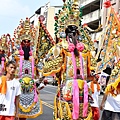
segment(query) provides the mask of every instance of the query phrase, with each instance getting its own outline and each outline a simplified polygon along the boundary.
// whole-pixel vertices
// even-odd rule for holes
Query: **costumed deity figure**
[[[1,36],[0,41],[0,76],[5,74],[5,64],[7,61],[9,57],[12,53],[12,49],[13,43],[11,39],[9,34]]]
[[[106,89],[107,93],[110,93],[110,91],[114,92],[113,87],[110,87],[111,86],[114,86],[114,89],[118,89],[117,85],[119,84],[120,80],[120,17],[115,11],[113,7],[109,6],[108,5],[109,9],[109,13],[107,19],[106,25],[107,27],[105,31],[105,33],[103,37],[102,39],[101,37],[102,41],[103,41],[101,50],[97,53],[99,53],[101,57],[101,61],[100,62],[97,66],[98,66],[97,68],[97,72],[102,72],[107,71],[109,74],[109,80],[105,82],[108,86]],[[103,3],[106,4],[106,3],[107,2]],[[109,83],[110,85],[109,87]]]
[[[120,119],[120,53],[119,55],[120,49],[120,18],[118,13],[117,15],[113,7],[108,6],[110,7],[109,11],[110,10],[107,18],[108,18],[106,25],[107,27],[104,38],[103,39],[102,49],[103,49],[100,53],[102,59],[100,63],[100,65],[98,65],[98,71],[103,71],[108,65],[111,69],[111,73],[110,74],[109,81],[107,82],[107,86],[106,86],[102,102],[101,101],[100,109],[103,110],[103,113],[101,117],[102,120],[106,120],[109,116],[109,119],[113,120],[118,119]],[[110,1],[106,1],[105,3],[110,3],[110,5],[111,5]],[[109,114],[107,113],[108,111],[109,113]],[[103,109],[104,106],[104,111]]]
[[[46,28],[47,27],[43,24],[44,18],[45,17],[41,15],[39,18],[38,25],[38,35],[37,33],[38,38],[36,42],[35,43],[36,48],[35,46],[36,50],[35,48],[35,54],[33,55],[37,56],[35,62],[37,69],[39,71],[40,77],[42,75],[41,72],[41,70],[43,66],[43,62],[45,57],[48,52],[52,47],[53,45],[54,47],[55,42]]]
[[[92,66],[91,57],[92,57],[91,52],[91,50],[94,50],[94,46],[92,41],[91,40],[91,39],[87,33],[81,25],[81,10],[79,7],[79,0],[69,0],[65,1],[64,0],[64,5],[63,7],[55,17],[55,26],[56,44],[49,51],[45,58],[43,68],[42,70],[43,76],[47,76],[51,75],[55,76],[58,81],[58,87],[54,102],[54,120],[58,120],[62,119],[67,120],[84,120],[91,120],[92,118],[92,111],[90,105],[90,101],[89,92],[86,80],[88,80],[88,76],[89,77],[91,72],[91,68],[95,67],[97,66]]]
[[[20,23],[20,24],[17,28],[14,33],[15,40],[14,53],[13,52],[14,59],[16,62],[16,63],[18,66],[16,74],[16,77],[20,79],[19,80],[21,84],[22,94],[20,95],[19,110],[19,117],[22,118],[34,118],[42,114],[42,106],[40,98],[38,94],[37,93],[36,85],[34,81],[36,72],[35,73],[36,69],[35,64],[34,47],[33,46],[36,41],[36,29],[30,23],[30,21],[27,17],[25,21],[21,20]]]

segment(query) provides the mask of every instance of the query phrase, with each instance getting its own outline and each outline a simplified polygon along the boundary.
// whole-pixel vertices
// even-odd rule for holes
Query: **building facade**
[[[102,25],[104,30],[104,28],[107,18],[108,8],[107,10],[104,6],[104,2],[107,0],[80,0],[80,6],[84,6],[83,9],[83,17],[82,24],[88,24],[89,27],[94,30],[97,29],[99,25]],[[54,19],[55,13],[58,13],[58,10],[62,9],[62,6],[50,6],[50,2],[46,3],[43,7],[42,5],[37,11],[36,9],[35,14],[30,17],[30,20],[33,25],[34,23],[34,26],[37,26],[38,24],[38,19],[40,15],[43,15],[45,17],[44,24],[45,24],[47,29],[51,35],[53,39],[55,38],[54,33],[54,25],[55,21]],[[116,12],[120,14],[120,0],[110,0],[112,4],[112,5],[115,9]],[[100,36],[101,32],[100,30],[100,32],[91,34],[92,41],[93,40],[95,40]]]
[[[30,20],[32,24],[34,24],[35,27],[36,25],[37,27],[39,18],[41,15],[45,17],[44,18],[45,20],[43,22],[49,32],[53,39],[55,38],[54,31],[54,24],[55,22],[54,17],[57,12],[58,14],[58,10],[62,9],[62,6],[50,6],[50,2],[46,3],[48,4],[45,4],[45,6],[41,6],[38,10],[35,11],[35,14],[30,17]]]
[[[83,20],[82,24],[87,23],[90,28],[95,30],[96,29],[97,29],[99,25],[102,25],[103,26],[103,30],[106,23],[108,10],[108,8],[107,10],[104,6],[104,2],[106,2],[106,0],[80,0],[80,5],[83,6],[84,6],[83,9]],[[112,5],[114,8],[116,12],[120,14],[120,0],[110,0]],[[93,40],[98,38],[101,33],[102,32],[97,32],[99,33],[93,34],[91,36]]]

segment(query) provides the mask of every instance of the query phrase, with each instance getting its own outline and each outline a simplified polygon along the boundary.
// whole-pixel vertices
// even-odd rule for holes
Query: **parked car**
[[[54,85],[57,86],[58,85],[56,80],[53,78],[55,77],[49,76],[44,78],[47,80],[48,84]]]

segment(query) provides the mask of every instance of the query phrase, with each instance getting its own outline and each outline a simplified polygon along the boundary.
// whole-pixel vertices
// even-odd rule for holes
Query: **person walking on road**
[[[100,85],[98,84],[98,80],[99,76],[96,74],[94,74],[92,78],[94,79],[92,81],[88,83],[89,88],[92,92],[93,103],[91,103],[91,105],[93,116],[93,120],[99,120],[100,116],[99,106],[98,101],[98,97],[100,93]]]
[[[0,80],[0,120],[10,120],[19,119],[18,116],[18,110],[19,100],[19,96],[21,93],[21,89],[19,81],[16,78],[15,80],[15,76],[16,64],[13,62],[15,61],[8,61],[6,65],[6,75],[1,77]]]
[[[110,94],[105,93],[102,100],[100,107],[100,110],[104,110],[103,111],[101,120],[120,120],[120,81],[119,83],[116,90],[113,89],[112,92],[113,90],[114,94],[117,94],[113,96],[114,95]],[[112,87],[111,85],[110,87]]]

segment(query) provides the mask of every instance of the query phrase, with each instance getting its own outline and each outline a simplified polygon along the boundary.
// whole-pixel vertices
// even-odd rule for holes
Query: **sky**
[[[51,7],[52,6],[61,5],[63,4],[62,0],[0,0],[0,36],[4,34],[10,33],[8,34],[10,34],[12,38],[15,29],[16,29],[19,24],[21,19],[25,20],[27,16],[28,18],[30,17],[34,14],[36,10],[40,8],[40,7],[45,5],[46,3],[50,2]]]

